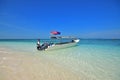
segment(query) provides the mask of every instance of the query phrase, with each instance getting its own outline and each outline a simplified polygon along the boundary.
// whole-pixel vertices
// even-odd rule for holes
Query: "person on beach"
[[[40,39],[38,39],[37,44],[37,49],[39,50],[41,48],[40,43]]]

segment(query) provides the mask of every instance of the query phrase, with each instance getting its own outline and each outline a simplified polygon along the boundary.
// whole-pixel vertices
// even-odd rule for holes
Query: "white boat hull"
[[[78,39],[74,39],[76,40],[72,40],[71,42],[67,42],[55,43],[50,44],[52,43],[44,43],[42,46],[38,45],[37,48],[39,50],[52,50],[63,49],[69,47],[75,46],[80,40]]]
[[[73,43],[68,43],[64,44],[54,45],[47,48],[46,50],[53,50],[62,49],[74,46],[78,43],[74,42],[71,42]]]

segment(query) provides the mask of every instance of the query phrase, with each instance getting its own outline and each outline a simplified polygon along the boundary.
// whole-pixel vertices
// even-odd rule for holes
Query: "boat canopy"
[[[51,34],[50,38],[53,39],[76,39],[76,37],[70,36],[57,36],[61,34],[61,32],[55,31],[51,31],[50,34]]]
[[[49,38],[54,39],[75,39],[77,37],[67,36],[52,36]]]
[[[51,34],[54,35],[60,35],[61,33],[57,31],[52,31]]]

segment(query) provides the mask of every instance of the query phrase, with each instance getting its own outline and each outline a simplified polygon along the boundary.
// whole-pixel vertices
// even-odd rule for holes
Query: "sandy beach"
[[[60,66],[47,59],[46,58],[35,55],[34,56],[21,54],[17,54],[8,50],[4,48],[0,48],[0,80],[80,80],[79,76],[71,71],[67,70]]]
[[[16,40],[12,39],[14,40],[0,40],[0,80],[120,80],[120,75],[119,77],[120,72],[119,67],[120,69],[120,63],[119,65],[120,59],[120,40],[81,40],[81,42],[76,46],[68,48],[50,51],[38,51],[36,48],[36,40]],[[48,40],[44,40],[42,41],[46,41]]]

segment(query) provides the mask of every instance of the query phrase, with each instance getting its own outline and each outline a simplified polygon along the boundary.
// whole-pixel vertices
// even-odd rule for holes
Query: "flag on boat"
[[[56,35],[60,35],[61,33],[57,31],[52,31],[51,34]]]

